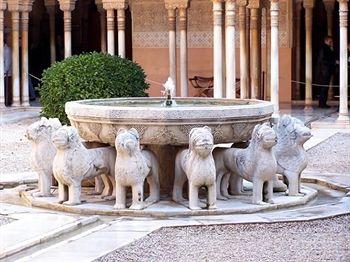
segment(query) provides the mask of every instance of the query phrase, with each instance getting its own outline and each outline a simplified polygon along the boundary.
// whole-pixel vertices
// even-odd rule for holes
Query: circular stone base
[[[93,190],[91,189],[83,188],[82,200],[82,204],[74,206],[69,206],[58,203],[57,192],[54,192],[53,197],[33,197],[34,191],[21,192],[21,197],[32,206],[50,209],[58,211],[62,211],[85,215],[100,215],[123,216],[165,217],[184,216],[222,215],[231,214],[246,214],[279,209],[305,204],[317,196],[317,191],[306,186],[302,186],[302,190],[303,196],[288,196],[284,193],[274,193],[274,204],[258,205],[251,204],[251,191],[247,191],[247,195],[243,195],[235,196],[231,199],[227,200],[217,200],[217,210],[211,210],[205,209],[205,199],[201,199],[201,204],[203,208],[200,210],[190,210],[188,207],[188,202],[177,203],[168,199],[163,199],[159,202],[155,203],[149,203],[145,202],[146,208],[142,210],[133,210],[127,209],[117,210],[113,209],[114,201],[104,201],[101,197],[87,194]],[[130,206],[129,202],[126,206]]]

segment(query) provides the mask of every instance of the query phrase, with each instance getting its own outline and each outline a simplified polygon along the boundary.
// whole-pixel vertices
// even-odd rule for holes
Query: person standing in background
[[[327,108],[331,107],[327,105],[328,91],[332,76],[334,75],[336,68],[336,55],[333,48],[333,40],[331,36],[326,36],[324,39],[324,43],[321,48],[318,55],[317,66],[318,67],[317,74],[317,83],[321,85],[319,88],[320,92],[319,93],[319,108]]]

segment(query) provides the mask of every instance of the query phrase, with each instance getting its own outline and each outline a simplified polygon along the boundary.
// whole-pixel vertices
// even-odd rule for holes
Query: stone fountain
[[[21,197],[30,205],[62,211],[90,215],[94,214],[105,215],[168,217],[175,216],[213,215],[251,213],[305,204],[317,196],[317,191],[300,184],[300,172],[305,169],[307,162],[303,144],[311,135],[303,123],[291,117],[282,117],[273,131],[269,125],[258,125],[270,121],[273,109],[272,104],[264,101],[236,99],[194,98],[173,98],[174,84],[170,78],[164,85],[166,98],[126,98],[89,100],[70,102],[66,104],[66,113],[74,127],[62,127],[51,135],[54,139],[43,142],[53,143],[57,151],[52,169],[55,177],[59,182],[59,190],[49,192],[48,196],[36,194],[36,190],[21,193]],[[286,176],[296,190],[289,190],[287,195],[283,192],[275,192],[271,202],[272,194],[271,185],[269,195],[262,195],[262,191],[255,190],[258,180],[269,182],[276,173]],[[245,177],[244,188],[253,192],[253,203],[250,195],[242,194],[243,180],[233,176],[241,169],[242,163],[249,163],[243,166],[250,169],[243,174],[256,175],[256,179]],[[82,187],[79,179],[88,177],[102,179],[104,187],[100,188]],[[33,158],[47,159],[47,147],[36,148],[42,140],[33,141]],[[30,137],[39,137],[44,130],[40,121],[36,125],[29,127]],[[276,170],[276,158],[288,159],[289,165],[284,165],[285,170]],[[252,138],[250,145],[247,149],[239,149],[241,142],[246,142]],[[275,131],[277,135],[277,150],[273,156],[271,146],[276,144]],[[233,157],[220,159],[220,152],[226,152]],[[214,144],[231,143],[220,147],[212,151]],[[271,155],[270,162],[266,161],[267,152]],[[290,151],[291,147],[298,149],[296,154]],[[232,174],[224,170],[228,167],[232,168]],[[128,187],[133,189],[131,195],[126,191]],[[183,189],[188,180],[188,191]],[[254,191],[257,195],[263,198],[254,198]],[[232,160],[235,164],[224,164]],[[72,180],[76,181],[72,185],[68,184]],[[106,145],[117,146],[115,149]],[[81,138],[85,140],[83,147]],[[187,197],[182,194],[188,192]]]
[[[171,98],[175,83],[169,78],[164,85],[166,98],[161,97],[133,98],[121,98],[86,100],[70,102],[66,103],[66,112],[71,123],[78,131],[81,138],[87,141],[113,145],[117,132],[121,128],[134,128],[139,132],[141,145],[145,146],[156,153],[161,164],[160,184],[162,193],[170,194],[174,179],[173,174],[174,160],[177,150],[188,145],[189,132],[192,128],[207,126],[211,128],[215,144],[243,142],[249,140],[255,125],[269,121],[273,111],[273,105],[269,102],[256,100],[238,99],[192,98]]]

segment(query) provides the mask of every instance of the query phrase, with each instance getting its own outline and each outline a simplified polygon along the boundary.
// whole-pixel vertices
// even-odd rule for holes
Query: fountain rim
[[[69,118],[86,118],[90,117],[94,118],[115,119],[162,119],[166,118],[171,119],[204,119],[221,118],[240,119],[248,117],[251,118],[260,118],[266,116],[271,116],[273,112],[273,105],[271,102],[267,101],[251,99],[236,99],[216,98],[196,98],[192,97],[180,98],[175,98],[175,101],[189,101],[193,100],[200,101],[206,101],[210,99],[211,101],[224,102],[234,101],[249,102],[249,104],[235,105],[228,105],[188,106],[152,107],[151,105],[135,106],[114,106],[94,104],[88,104],[90,103],[108,101],[141,101],[146,100],[163,101],[165,97],[125,97],[121,98],[91,99],[67,102],[65,106],[65,110]]]

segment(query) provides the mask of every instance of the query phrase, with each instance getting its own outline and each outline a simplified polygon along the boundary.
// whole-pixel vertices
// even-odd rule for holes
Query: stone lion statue
[[[307,167],[308,160],[307,159],[307,154],[303,146],[305,142],[311,138],[311,133],[309,128],[305,126],[303,122],[295,118],[288,115],[285,115],[280,118],[278,123],[274,128],[277,135],[278,143],[272,148],[276,158],[278,166],[277,173],[283,175],[284,181],[288,186],[288,195],[300,195],[300,179],[302,171]]]
[[[51,196],[51,192],[50,192],[52,181],[53,174],[52,169],[52,165],[54,157],[56,153],[56,149],[52,141],[52,133],[61,127],[60,121],[56,118],[52,118],[48,119],[43,116],[40,120],[30,125],[26,130],[26,135],[27,139],[31,142],[32,148],[30,159],[31,166],[38,174],[39,179],[38,182],[39,192],[34,193],[33,195],[39,197],[46,197]]]
[[[54,176],[58,182],[58,186],[59,202],[68,205],[76,205],[81,203],[81,183],[83,179],[93,178],[100,175],[105,175],[114,177],[114,171],[116,154],[113,147],[106,147],[87,149],[83,144],[75,128],[73,127],[63,126],[53,134],[52,140],[57,150],[53,163],[53,170]]]
[[[116,202],[114,206],[115,209],[122,209],[126,208],[126,187],[132,187],[132,203],[129,209],[139,210],[144,208],[144,204],[143,200],[144,196],[143,187],[146,178],[149,185],[150,194],[146,201],[151,202],[157,202],[160,198],[159,175],[159,164],[157,158],[154,153],[148,150],[141,150],[139,134],[136,129],[132,128],[128,130],[124,128],[120,128],[116,136],[115,145],[117,153],[115,169],[116,195]]]
[[[231,195],[241,194],[243,185],[242,181],[245,179],[253,183],[253,193],[252,204],[265,204],[264,200],[269,203],[273,203],[273,179],[277,170],[277,165],[275,157],[272,151],[272,147],[277,144],[277,138],[273,129],[267,124],[263,124],[261,125],[256,125],[252,134],[252,138],[248,147],[244,149],[234,148],[225,149],[219,148],[215,149],[213,154],[215,161],[217,173],[217,198],[222,199],[227,199],[230,195],[228,191],[229,188]],[[262,194],[266,191],[266,195]]]
[[[173,190],[173,200],[177,202],[184,201],[182,189],[187,179],[188,179],[189,191],[189,208],[193,210],[200,209],[198,202],[198,194],[199,188],[203,186],[207,187],[208,192],[207,205],[209,209],[216,209],[216,175],[214,159],[212,153],[214,146],[214,141],[213,136],[209,127],[205,126],[201,128],[194,128],[190,131],[189,138],[189,148],[178,152],[175,162],[175,178]]]

